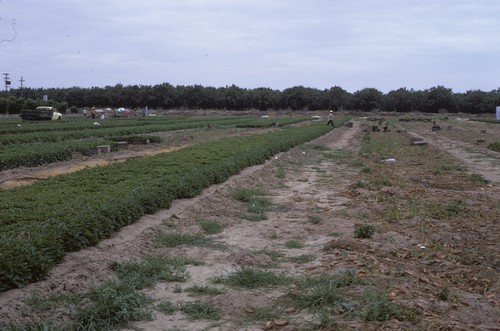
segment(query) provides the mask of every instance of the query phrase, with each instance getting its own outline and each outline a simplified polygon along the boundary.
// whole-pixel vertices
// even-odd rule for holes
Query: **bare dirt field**
[[[52,270],[46,280],[23,288],[0,293],[0,321],[13,322],[49,318],[56,322],[66,322],[71,311],[68,307],[52,306],[43,308],[25,303],[33,300],[33,294],[46,298],[83,292],[115,276],[116,264],[138,260],[148,256],[182,257],[203,262],[186,265],[187,280],[158,283],[142,290],[151,300],[148,307],[153,313],[153,319],[132,323],[121,330],[500,330],[498,299],[498,222],[500,218],[500,154],[486,149],[487,142],[500,140],[499,125],[453,120],[442,124],[442,131],[432,131],[429,123],[394,123],[392,129],[401,128],[407,130],[405,134],[386,133],[397,139],[409,140],[411,136],[421,137],[430,145],[421,147],[431,151],[436,159],[449,158],[449,164],[464,169],[463,178],[447,177],[445,170],[426,170],[426,160],[408,162],[395,157],[395,163],[380,162],[392,154],[364,160],[358,156],[365,137],[366,120],[355,120],[352,128],[338,128],[312,142],[276,156],[262,165],[249,168],[220,185],[210,187],[194,199],[175,201],[170,208],[145,217],[94,247],[68,254],[62,263]],[[208,219],[222,226],[222,232],[207,236],[211,239],[204,244],[185,244],[169,247],[158,245],[158,236],[173,234],[205,235],[200,224]],[[33,169],[19,169],[1,173],[0,181],[6,189],[25,178],[39,178],[45,170],[68,170],[75,166],[99,160],[79,160]],[[262,270],[295,279],[265,286],[237,286],[226,281],[243,270]],[[270,203],[261,220],[253,219],[249,207],[234,197],[236,191],[255,187]],[[155,148],[179,148],[211,135],[251,134],[237,130],[230,132],[185,133],[181,136],[171,136],[170,145]],[[384,167],[391,185],[375,188],[362,185],[366,179],[362,169]],[[154,146],[140,147],[106,157],[105,162],[146,155],[154,150]],[[195,318],[186,309],[202,302],[215,309],[218,318]],[[324,288],[320,277],[338,277],[348,274],[349,282]],[[355,234],[360,225],[372,225],[375,231],[371,238],[356,238]],[[441,203],[449,207],[444,216],[436,211],[424,212],[424,206]],[[485,180],[477,184],[463,180],[477,173]],[[196,292],[193,288],[219,289],[211,294]],[[170,312],[159,308],[162,303],[172,305]],[[411,184],[394,185],[400,177]]]

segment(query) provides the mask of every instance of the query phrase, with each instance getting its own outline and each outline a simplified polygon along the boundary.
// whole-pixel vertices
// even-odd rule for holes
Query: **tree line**
[[[418,90],[403,88],[384,93],[375,88],[365,88],[351,93],[337,86],[322,90],[301,86],[295,86],[281,91],[264,87],[252,89],[241,88],[234,85],[216,88],[198,85],[182,86],[174,86],[168,83],[152,86],[118,84],[114,86],[83,88],[79,87],[63,88],[26,88],[0,92],[0,114],[17,114],[23,109],[34,109],[37,105],[49,104],[64,112],[75,112],[84,107],[138,108],[163,109],[197,109],[246,110],[257,109],[262,111],[273,110],[291,110],[296,111],[313,110],[350,110],[369,111],[376,110],[392,112],[416,112],[435,113],[443,111],[450,113],[468,113],[473,114],[494,113],[496,106],[500,106],[500,89],[489,91],[471,90],[464,93],[455,93],[449,88],[438,86],[425,90]],[[48,101],[44,101],[44,96],[48,96]]]

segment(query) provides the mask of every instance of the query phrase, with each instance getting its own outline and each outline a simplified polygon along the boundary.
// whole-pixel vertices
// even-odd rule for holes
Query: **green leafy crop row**
[[[58,161],[63,161],[71,159],[73,152],[81,152],[85,155],[90,154],[91,150],[95,149],[99,145],[106,144],[111,145],[112,150],[116,150],[116,142],[108,142],[103,139],[92,139],[90,140],[44,143],[22,144],[0,147],[0,171],[8,169],[13,169],[19,167],[34,167]]]
[[[271,123],[271,119],[265,119],[253,117],[233,117],[225,118],[221,117],[219,118],[193,118],[188,120],[176,121],[171,121],[159,120],[146,125],[141,125],[141,122],[131,122],[125,126],[120,125],[116,127],[112,125],[114,119],[102,120],[103,124],[85,128],[77,128],[70,130],[64,130],[62,125],[61,130],[44,132],[37,131],[14,134],[7,134],[0,136],[0,146],[5,145],[36,142],[47,142],[66,141],[70,139],[101,138],[107,138],[117,136],[140,134],[146,134],[156,132],[219,126],[235,126],[240,125],[267,126]],[[303,118],[291,118],[285,120],[289,122],[296,122],[303,121]]]
[[[97,243],[126,225],[136,221],[145,214],[154,212],[162,208],[167,208],[174,199],[197,196],[206,186],[225,181],[229,177],[249,166],[262,163],[273,155],[326,133],[329,129],[323,124],[311,125],[270,132],[262,135],[228,138],[196,145],[173,152],[128,161],[103,167],[86,169],[70,174],[56,176],[29,186],[0,192],[0,290],[18,287],[42,279],[53,266],[62,260],[66,252],[78,250]]]

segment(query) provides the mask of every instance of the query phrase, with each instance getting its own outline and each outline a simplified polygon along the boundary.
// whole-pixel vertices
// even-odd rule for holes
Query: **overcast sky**
[[[321,89],[339,86],[352,93],[371,86],[385,93],[403,87],[422,90],[441,85],[459,92],[474,90],[490,91],[500,87],[500,0],[203,0],[145,0],[139,1],[117,0],[0,0],[0,73],[9,73],[13,88],[19,88],[23,77],[25,87],[100,87],[117,85],[152,85],[167,83],[174,85],[200,85],[218,87],[234,84],[244,88],[268,87],[281,90],[298,85]]]

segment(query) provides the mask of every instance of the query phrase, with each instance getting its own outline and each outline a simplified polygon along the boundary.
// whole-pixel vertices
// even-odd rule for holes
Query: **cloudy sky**
[[[500,0],[184,0],[98,0],[0,0],[0,73],[9,73],[13,88],[19,88],[21,76],[25,87],[81,87],[125,85],[154,85],[167,82],[173,85],[200,85],[218,87],[234,84],[244,88],[268,87],[281,90],[298,85],[321,89],[339,86],[351,93],[370,86],[385,93],[403,87],[422,90],[441,85],[459,92],[474,90],[490,91],[500,87]]]

